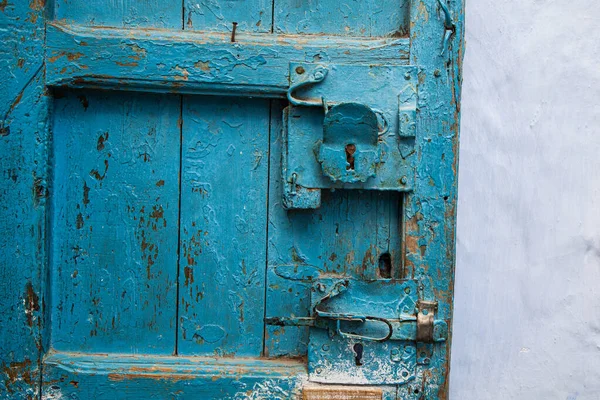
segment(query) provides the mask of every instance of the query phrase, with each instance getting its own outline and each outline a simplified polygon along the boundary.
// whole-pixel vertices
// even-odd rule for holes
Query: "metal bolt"
[[[400,351],[397,349],[392,349],[390,353],[390,358],[392,362],[400,362],[401,360],[400,355]]]
[[[323,344],[322,349],[324,351],[329,351],[330,347],[328,344]]]
[[[305,70],[302,66],[297,66],[295,70],[297,74],[302,75],[300,74],[304,74]]]
[[[322,368],[317,368],[316,371],[317,374],[321,374],[322,372]]]
[[[434,75],[436,78],[441,76],[441,71],[438,69],[437,68],[434,72]]]
[[[406,176],[402,176],[400,180],[401,184],[405,185],[407,182],[407,178]]]
[[[407,371],[404,371],[403,370],[402,375],[404,378],[408,377],[408,375],[409,375]]]
[[[410,287],[406,287],[404,290],[404,291],[406,294],[410,294],[411,292],[411,291]]]
[[[411,78],[411,76],[409,72],[406,72],[404,75],[405,80],[410,80]]]

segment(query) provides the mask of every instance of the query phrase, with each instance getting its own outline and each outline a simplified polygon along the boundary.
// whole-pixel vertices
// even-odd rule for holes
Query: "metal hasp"
[[[266,324],[284,326],[310,326],[308,353],[309,379],[313,382],[359,384],[401,384],[415,379],[415,367],[418,363],[417,348],[421,342],[432,343],[446,341],[448,334],[446,321],[434,319],[437,303],[418,300],[418,282],[413,280],[378,280],[368,281],[340,278],[323,278],[315,281],[311,287],[311,305],[312,315],[308,317],[275,317],[266,319]]]
[[[321,189],[362,189],[407,192],[414,186],[417,88],[417,68],[413,66],[332,65],[303,63],[290,63],[290,87],[287,94],[290,105],[284,112],[284,149],[282,167],[284,182],[283,204],[286,209],[320,208]]]

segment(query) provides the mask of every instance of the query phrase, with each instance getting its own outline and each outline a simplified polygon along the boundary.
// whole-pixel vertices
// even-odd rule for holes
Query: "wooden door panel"
[[[182,29],[182,8],[180,0],[146,0],[142,2],[133,0],[88,0],[84,1],[72,0],[55,0],[54,5],[54,19],[72,23],[76,23],[84,25],[122,27],[132,28],[137,27],[175,29]]]
[[[181,203],[181,226],[180,297],[179,314],[180,328],[178,353],[183,355],[251,356],[258,357],[262,354],[265,280],[269,146],[269,100],[185,96],[183,104],[183,137]]]
[[[31,48],[45,48],[45,60],[14,59],[8,69],[18,82],[10,91],[13,100],[0,126],[0,135],[10,149],[32,165],[28,171],[12,159],[5,180],[22,194],[33,192],[30,207],[10,206],[3,215],[27,216],[26,224],[17,224],[15,250],[3,253],[19,265],[40,267],[27,273],[5,275],[24,279],[2,284],[19,303],[2,302],[3,310],[26,328],[11,330],[1,343],[6,350],[21,342],[25,350],[1,357],[8,383],[0,393],[53,398],[300,398],[303,387],[321,387],[318,383],[350,383],[344,369],[367,372],[360,381],[387,399],[445,398],[450,344],[443,328],[451,323],[458,130],[462,48],[462,3],[449,1],[204,0],[148,1],[57,0],[48,4],[48,24],[41,26],[43,2],[31,2],[31,10],[9,2],[2,14],[19,21],[17,32],[28,32],[23,24],[32,23]],[[293,109],[316,104],[314,116],[343,104],[358,103],[380,117],[372,148],[386,142],[381,164],[389,165],[389,148],[411,169],[400,174],[411,185],[392,187],[333,184],[321,175],[321,129],[318,118],[293,134],[311,138],[303,152],[284,145],[282,114],[289,93]],[[320,67],[330,73],[326,81],[295,93],[321,102],[296,103],[288,91],[302,79],[314,79]],[[317,202],[283,202],[284,188],[321,191]],[[299,155],[290,181],[282,176],[281,154],[305,154],[312,164],[307,168]],[[430,306],[439,340],[419,335],[419,323],[426,324],[421,304]],[[365,85],[380,67],[400,71],[393,81],[380,81],[376,90]],[[44,125],[44,82],[50,90],[52,130]],[[364,334],[386,329],[369,324],[378,318],[389,326],[389,336]],[[316,307],[343,292],[334,302],[341,309]],[[265,325],[306,323],[311,316],[310,341],[307,327]],[[53,138],[46,172],[46,135]],[[354,347],[357,342],[364,343],[364,365]],[[321,207],[313,210],[284,210],[284,207]],[[46,225],[44,198],[51,198]],[[27,42],[10,33],[9,42]],[[313,178],[320,180],[320,187],[307,186]],[[287,123],[306,114],[290,114]],[[14,340],[20,332],[32,340]],[[28,241],[32,242],[21,250],[18,241]]]
[[[408,0],[357,1],[353,0],[332,1],[322,0],[274,0],[274,32],[292,34],[325,34],[364,37],[391,36],[405,36],[408,32],[408,17],[409,13]]]
[[[258,32],[265,33],[271,32],[272,20],[272,0],[227,0],[223,1],[211,0],[185,0],[184,9],[185,29],[188,30],[216,32],[231,32],[233,28],[233,22],[237,24],[236,30],[240,33]]]
[[[179,131],[180,103],[179,96],[83,92],[69,92],[56,95],[54,107],[54,156],[52,260],[52,348],[63,351],[171,354],[175,351],[175,325],[176,311],[178,207],[180,135]]]

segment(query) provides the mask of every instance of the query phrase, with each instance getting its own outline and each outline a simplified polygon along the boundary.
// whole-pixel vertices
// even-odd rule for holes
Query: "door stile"
[[[49,143],[48,111],[50,100],[45,85],[43,50],[45,38],[45,8],[43,2],[11,2],[2,4],[0,41],[3,45],[0,96],[4,100],[0,112],[0,170],[0,195],[2,202],[0,213],[0,273],[0,308],[2,312],[2,334],[0,338],[0,397],[5,398],[20,396],[32,398],[38,396],[45,337],[45,266],[48,255],[46,218],[48,214],[48,173]]]
[[[463,24],[464,0],[412,0],[410,8],[410,64],[419,66],[419,98],[416,123],[419,136],[417,149],[419,161],[417,167],[414,191],[406,196],[404,216],[405,246],[404,262],[407,274],[420,282],[419,299],[438,302],[436,318],[446,321],[449,327],[448,340],[435,346],[427,345],[418,346],[418,377],[414,385],[400,387],[399,397],[410,399],[424,398],[446,399],[448,395],[455,257],[455,239],[460,108],[460,91],[464,41]],[[442,113],[435,105],[442,105]]]

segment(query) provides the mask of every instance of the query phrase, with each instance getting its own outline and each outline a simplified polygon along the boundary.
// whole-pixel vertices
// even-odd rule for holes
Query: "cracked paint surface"
[[[436,318],[451,321],[462,25],[462,3],[449,2],[458,30],[443,53],[439,47],[444,30],[437,1],[366,2],[355,9],[350,2],[315,1],[307,5],[285,1],[222,1],[148,2],[144,7],[122,0],[107,8],[104,1],[56,1],[49,5],[47,19],[42,16],[44,5],[36,0],[26,6],[0,3],[0,13],[16,28],[8,32],[7,69],[12,84],[2,87],[9,101],[0,128],[6,189],[1,225],[4,232],[2,282],[11,297],[1,303],[12,330],[2,337],[2,390],[11,397],[74,398],[295,398],[307,384],[308,327],[264,326],[264,317],[311,315],[310,291],[316,278],[346,276],[361,279],[408,279],[419,282],[417,298],[440,302]],[[416,158],[414,189],[406,194],[368,190],[324,190],[317,210],[285,210],[283,206],[282,151],[283,116],[291,62],[351,64],[353,73],[342,85],[364,85],[372,65],[412,66],[418,73],[410,77],[418,87],[417,109],[405,116],[415,127],[414,147],[400,142],[401,156]],[[449,341],[442,345],[418,344],[394,348],[365,346],[364,361],[391,357],[410,366],[400,385],[382,385],[382,398],[445,399],[447,391]],[[52,142],[48,148],[47,114],[51,110]],[[53,89],[51,103],[44,93],[44,83]],[[234,22],[238,23],[235,41],[229,35]],[[350,364],[348,368],[370,368],[368,364]],[[44,27],[47,31],[47,47],[42,47]],[[43,354],[44,374],[39,377]]]

